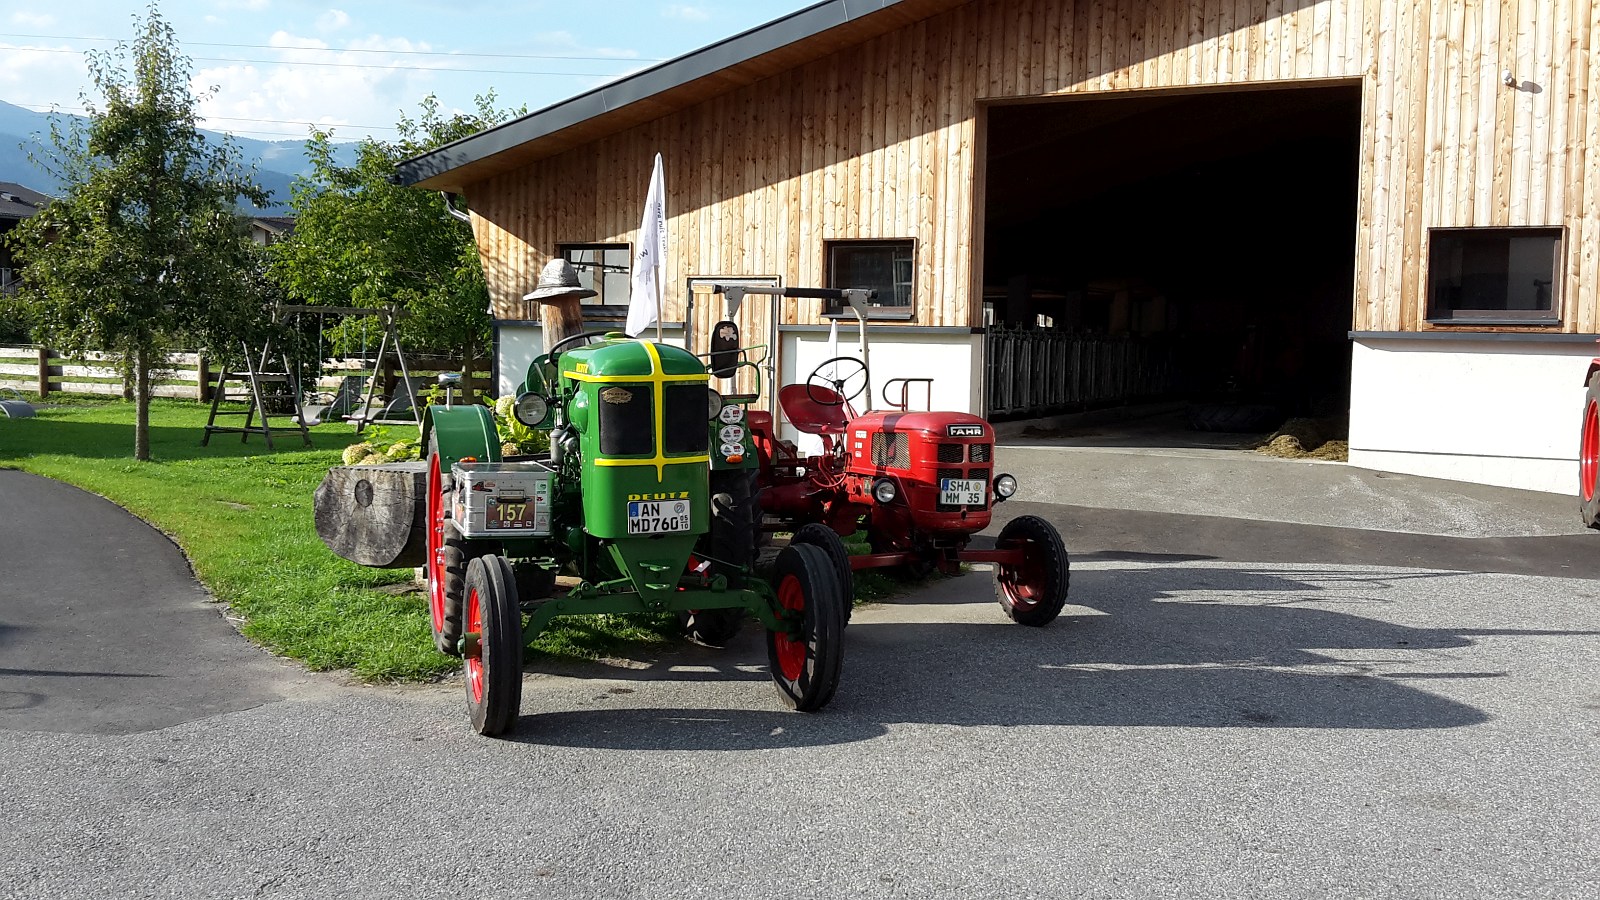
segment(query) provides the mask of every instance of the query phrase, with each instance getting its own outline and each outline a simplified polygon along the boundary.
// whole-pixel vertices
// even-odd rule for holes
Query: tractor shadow
[[[988,572],[947,579],[899,602],[858,609],[848,630],[844,676],[831,706],[813,716],[773,710],[614,708],[523,716],[516,739],[531,743],[614,749],[736,750],[820,745],[873,739],[897,724],[973,726],[1044,726],[1413,730],[1469,727],[1490,720],[1489,712],[1420,687],[1514,676],[1473,659],[1480,637],[1593,636],[1600,631],[1413,627],[1385,620],[1405,610],[1404,601],[1385,596],[1403,582],[1459,577],[1444,573],[1256,569],[1168,564],[1149,567],[1074,571],[1071,600],[1063,617],[1044,629],[1012,625],[994,604]],[[687,674],[653,667],[634,673],[640,681],[765,681],[763,644],[756,629],[750,628],[726,653],[722,662]]]

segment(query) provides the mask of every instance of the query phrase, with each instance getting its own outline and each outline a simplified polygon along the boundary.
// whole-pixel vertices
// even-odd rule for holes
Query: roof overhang
[[[787,16],[532,113],[456,141],[398,164],[397,180],[402,184],[426,189],[461,192],[465,186],[651,120],[777,74],[970,1],[966,0],[825,0]]]

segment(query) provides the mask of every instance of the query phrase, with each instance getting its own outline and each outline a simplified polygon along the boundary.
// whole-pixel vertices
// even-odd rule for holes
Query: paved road
[[[530,672],[516,739],[487,741],[468,733],[457,685],[368,689],[329,678],[268,677],[278,699],[229,694],[256,680],[261,655],[222,634],[244,669],[200,668],[227,701],[114,733],[64,734],[46,718],[0,730],[8,825],[0,831],[0,896],[529,897],[1590,897],[1600,890],[1600,688],[1600,584],[1581,538],[1444,538],[1313,525],[1266,528],[1241,519],[1015,503],[1001,509],[1058,520],[1075,554],[1072,605],[1054,626],[1033,631],[1006,622],[982,573],[944,581],[899,602],[858,610],[838,700],[814,717],[778,711],[753,632],[724,652],[687,647],[654,658]],[[78,660],[54,669],[141,672],[128,655],[114,665]],[[183,600],[157,590],[179,612],[214,617],[189,587]],[[30,551],[30,566],[75,544],[45,542]],[[144,653],[183,655],[181,645],[140,643]],[[1559,563],[1575,578],[1525,573]],[[16,482],[0,472],[0,498]]]

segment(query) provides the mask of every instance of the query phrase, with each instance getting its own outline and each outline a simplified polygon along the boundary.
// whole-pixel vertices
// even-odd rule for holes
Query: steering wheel
[[[544,354],[554,360],[559,354],[568,345],[581,340],[592,342],[603,339],[601,334],[586,331],[569,336],[558,341]]]
[[[866,388],[868,370],[866,364],[857,357],[839,356],[827,360],[816,367],[806,380],[806,391],[809,399],[821,406],[839,406],[861,395]],[[831,369],[831,376],[823,374],[825,369]],[[840,376],[841,366],[846,374]],[[823,392],[832,391],[833,397]]]

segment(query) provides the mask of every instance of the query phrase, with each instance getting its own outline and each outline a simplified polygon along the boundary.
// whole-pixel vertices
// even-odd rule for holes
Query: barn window
[[[559,245],[562,254],[573,266],[583,287],[596,291],[598,296],[582,300],[584,306],[607,308],[593,311],[603,315],[610,314],[625,315],[631,292],[631,246],[626,243],[575,243]]]
[[[912,294],[915,244],[913,240],[829,241],[826,245],[828,287],[837,288],[868,288],[877,290],[877,297],[872,306],[871,316],[882,318],[910,318],[912,314]],[[848,315],[849,311],[843,303],[830,302],[826,312],[831,315]]]
[[[1430,235],[1429,290],[1428,320],[1434,322],[1485,324],[1553,324],[1559,321],[1559,274],[1561,270],[1562,230],[1558,228],[1476,228],[1472,229],[1432,229]]]

